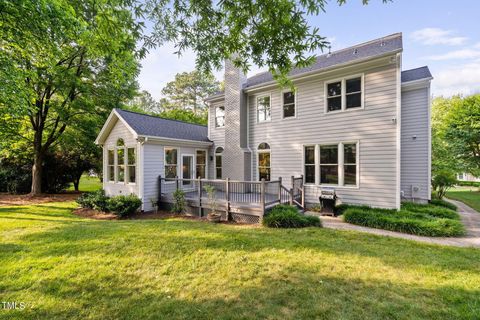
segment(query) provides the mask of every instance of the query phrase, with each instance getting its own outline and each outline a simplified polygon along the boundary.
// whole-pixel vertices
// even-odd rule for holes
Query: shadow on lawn
[[[22,312],[22,318],[84,318],[115,319],[288,319],[418,319],[440,319],[444,318],[473,319],[480,313],[480,291],[467,291],[454,287],[446,286],[435,289],[418,287],[414,285],[403,285],[393,284],[387,281],[372,281],[350,280],[332,276],[319,276],[314,268],[304,268],[289,271],[288,277],[276,276],[264,277],[254,285],[238,285],[213,282],[202,288],[212,293],[210,297],[190,283],[180,290],[172,291],[163,282],[153,279],[147,284],[137,286],[139,276],[134,274],[113,273],[106,279],[81,278],[76,276],[44,279],[35,284],[30,290],[50,303],[46,305],[40,301],[30,301],[36,306]],[[187,279],[178,279],[181,283]]]
[[[443,247],[399,239],[352,232],[345,232],[316,228],[282,230],[262,228],[238,228],[234,226],[217,225],[194,221],[170,220],[155,220],[101,221],[83,220],[78,222],[66,221],[53,229],[38,233],[24,235],[22,239],[27,243],[32,242],[41,245],[40,250],[36,250],[34,254],[39,256],[64,255],[81,255],[93,252],[106,255],[113,254],[126,250],[148,255],[156,250],[163,251],[167,246],[177,255],[188,254],[195,250],[217,250],[221,252],[246,252],[252,253],[275,249],[293,253],[304,250],[310,250],[314,253],[348,256],[360,256],[377,259],[395,268],[410,268],[418,266],[428,266],[440,271],[449,270],[455,272],[470,272],[477,273],[480,269],[480,250],[451,247]],[[391,252],[394,245],[403,249]]]

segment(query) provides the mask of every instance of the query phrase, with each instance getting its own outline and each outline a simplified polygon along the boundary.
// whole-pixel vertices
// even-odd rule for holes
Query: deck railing
[[[286,188],[282,183],[281,176],[278,180],[268,181],[244,181],[225,179],[198,179],[166,178],[159,176],[158,181],[158,203],[164,202],[163,200],[173,201],[170,196],[176,189],[181,189],[185,192],[187,200],[195,201],[196,205],[201,208],[208,207],[208,195],[205,186],[212,186],[215,191],[215,199],[220,203],[227,213],[228,220],[230,208],[234,205],[258,208],[262,217],[267,209],[278,204],[284,204],[297,205],[304,209],[304,203],[303,176],[297,177],[292,176],[290,182],[291,188]]]

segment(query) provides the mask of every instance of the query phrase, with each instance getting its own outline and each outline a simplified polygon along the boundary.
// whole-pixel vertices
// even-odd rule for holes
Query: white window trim
[[[304,179],[304,184],[307,185],[313,186],[318,184],[317,177],[317,153],[318,145],[314,144],[304,144],[306,145],[302,145],[302,162],[303,166],[302,171]],[[314,180],[315,180],[313,183],[309,182],[305,182],[306,177],[306,173],[305,166],[306,166],[305,161],[305,148],[308,147],[314,147],[314,161],[313,165],[315,169],[315,173]],[[308,164],[311,165],[313,164]]]
[[[272,97],[271,93],[267,94],[264,94],[255,96],[255,104],[256,118],[256,122],[260,124],[261,123],[267,123],[272,121]],[[262,121],[259,121],[259,113],[258,104],[258,100],[265,97],[269,97],[270,105],[270,119]]]
[[[306,144],[302,145],[302,164],[303,168],[302,170],[304,177],[306,176],[305,171],[305,147],[315,147],[315,183],[304,183],[308,186],[329,187],[340,189],[360,189],[360,142],[359,140],[350,140],[352,141],[333,142],[329,143],[313,144]],[[337,145],[339,149],[338,154],[337,167],[338,165],[338,184],[324,184],[320,183],[320,146],[327,146],[330,145]],[[344,185],[344,152],[343,145],[345,144],[356,144],[356,185]]]
[[[115,146],[106,146],[106,168],[105,173],[106,171],[106,177],[105,181],[110,184],[112,184],[116,183],[116,164],[115,166],[116,158],[116,153]],[[114,175],[113,180],[109,180],[109,174],[108,170],[109,166],[108,159],[108,153],[109,151],[113,151],[113,165]]]
[[[214,180],[221,179],[222,179],[224,171],[223,168],[224,170],[223,161],[224,163],[223,158],[224,150],[225,150],[223,146],[217,146],[214,150],[214,173],[213,178],[214,176]],[[222,172],[222,177],[218,178],[217,177],[217,163],[216,158],[217,154],[221,155],[222,157],[222,168],[221,166]],[[221,148],[223,149],[222,153],[217,153],[217,149],[219,148]]]
[[[138,177],[137,172],[137,150],[136,146],[132,146],[132,145],[129,146],[125,145],[125,176],[127,179],[125,179],[125,182],[128,185],[136,185],[136,182],[130,182],[126,182],[126,180],[129,180],[129,166],[133,166],[128,164],[128,149],[134,149],[135,159],[135,179],[137,182]]]
[[[179,175],[179,153],[179,149],[178,147],[164,146],[164,171],[163,169],[164,176],[163,176],[165,180],[166,179],[166,152],[167,150],[176,149],[177,151],[177,156],[176,173],[176,177],[180,176]],[[171,184],[175,183],[175,181],[165,181],[165,184]]]
[[[223,105],[217,105],[215,106],[214,107],[214,127],[217,129],[225,128],[225,117],[226,113],[225,106]],[[224,125],[222,126],[217,126],[217,120],[216,122],[217,116],[217,108],[219,108],[222,107],[224,108],[224,117],[223,115],[224,121]]]
[[[340,78],[329,80],[324,82],[324,114],[334,114],[342,112],[349,112],[359,110],[364,110],[365,106],[364,99],[365,93],[364,86],[365,88],[364,73],[359,73],[361,74],[357,74]],[[348,109],[346,107],[346,81],[352,79],[359,77],[361,78],[361,106],[359,107]],[[328,84],[334,83],[337,82],[341,82],[341,109],[333,111],[328,111]]]
[[[281,99],[280,97],[281,105],[281,119],[284,120],[296,119],[297,117],[297,96],[298,90],[296,89],[292,91],[292,90],[289,89],[285,89],[281,91]],[[289,92],[293,92],[294,94],[294,116],[286,117],[284,115],[284,93],[288,93]]]
[[[181,177],[180,175],[179,179],[184,179],[183,176],[183,157],[191,157],[192,161],[192,176],[191,180],[194,180],[196,175],[196,155],[187,153],[183,154],[181,154],[180,159]],[[194,189],[194,185],[193,181],[190,181],[190,184],[186,185],[183,185],[183,180],[180,187],[186,190]],[[177,168],[178,170],[178,166],[177,164]]]
[[[195,149],[194,165],[195,167],[195,179],[198,179],[196,170],[197,164],[197,151],[201,151],[205,152],[205,179],[208,179],[209,175],[208,176],[209,171],[208,168],[209,162],[208,157],[209,157],[207,149]]]
[[[262,143],[266,143],[268,144],[270,148],[269,149],[265,149],[259,150],[258,147],[259,147],[261,143],[260,142],[257,146],[256,152],[257,150],[256,161],[256,181],[260,181],[259,164],[259,155],[262,153],[270,153],[270,167],[269,165],[270,171],[270,181],[272,181],[272,155],[270,143],[266,142],[262,142]]]
[[[115,163],[114,172],[115,184],[126,185],[126,175],[127,171],[126,158],[126,154],[127,150],[126,148],[125,141],[123,146],[117,146],[115,143],[114,162]],[[118,150],[123,148],[124,152],[124,165],[123,163],[124,169],[124,181],[119,181],[118,178],[119,165],[118,162]],[[120,139],[125,140],[122,138],[118,138]]]

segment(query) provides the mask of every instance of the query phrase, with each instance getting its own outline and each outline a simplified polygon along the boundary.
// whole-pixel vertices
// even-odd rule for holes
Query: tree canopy
[[[455,96],[450,98],[446,98],[440,97],[433,100],[432,107],[432,170],[449,170],[455,173],[463,172],[467,172],[477,176],[480,176],[480,95],[473,95],[468,97]]]
[[[139,68],[136,56],[137,41],[141,34],[141,26],[135,20],[130,10],[130,4],[120,0],[22,0],[18,1],[1,1],[0,6],[0,45],[0,68],[6,72],[0,72],[0,81],[2,85],[0,92],[0,138],[7,140],[21,139],[27,141],[33,153],[34,162],[32,172],[32,194],[41,193],[41,178],[43,161],[46,154],[72,123],[78,128],[84,123],[88,126],[91,122],[90,115],[96,114],[104,118],[112,108],[120,105],[133,94],[137,87],[136,78]]]

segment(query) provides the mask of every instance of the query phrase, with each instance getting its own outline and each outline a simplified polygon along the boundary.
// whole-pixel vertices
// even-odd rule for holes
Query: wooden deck
[[[287,188],[282,185],[282,179],[274,181],[233,181],[228,179],[224,180],[190,179],[165,179],[159,176],[159,205],[166,204],[167,206],[174,203],[173,194],[177,189],[182,189],[185,194],[185,199],[190,212],[202,216],[206,215],[212,208],[212,201],[205,190],[205,186],[212,186],[215,190],[215,197],[216,209],[223,214],[225,220],[231,220],[250,223],[260,223],[265,215],[270,209],[279,204],[287,204],[296,205],[303,208],[303,177],[291,178],[291,184],[294,188]]]

